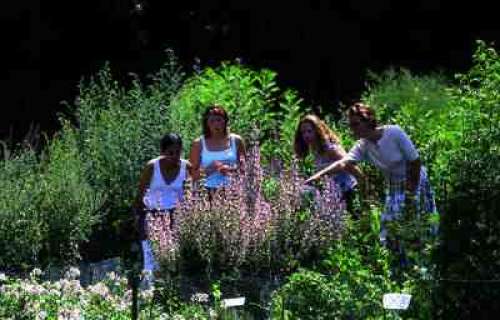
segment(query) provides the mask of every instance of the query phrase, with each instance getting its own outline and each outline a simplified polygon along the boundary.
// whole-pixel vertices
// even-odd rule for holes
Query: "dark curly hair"
[[[182,146],[182,140],[180,136],[178,134],[174,133],[166,133],[162,138],[160,142],[160,150],[161,152],[165,151],[169,147],[174,145],[179,147],[181,150]]]

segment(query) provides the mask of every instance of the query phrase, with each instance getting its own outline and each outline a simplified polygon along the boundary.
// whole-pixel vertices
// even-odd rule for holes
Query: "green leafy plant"
[[[190,142],[201,135],[201,117],[206,107],[212,104],[218,104],[224,107],[229,113],[231,130],[249,141],[253,137],[255,128],[259,129],[259,137],[262,145],[264,161],[269,161],[272,157],[290,160],[292,152],[291,143],[295,128],[302,111],[301,105],[302,101],[294,90],[281,90],[276,79],[277,74],[271,70],[265,69],[256,71],[238,63],[223,62],[219,67],[214,68],[208,67],[188,79],[176,96],[169,108],[169,118],[173,131],[179,132],[187,142],[186,147],[190,147]]]

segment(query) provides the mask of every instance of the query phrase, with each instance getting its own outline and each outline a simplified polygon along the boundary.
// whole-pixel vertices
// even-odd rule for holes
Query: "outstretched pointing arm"
[[[345,158],[342,159],[334,162],[323,169],[319,171],[310,177],[305,181],[306,184],[318,179],[325,174],[330,173],[334,173],[339,171],[344,170],[349,160]]]

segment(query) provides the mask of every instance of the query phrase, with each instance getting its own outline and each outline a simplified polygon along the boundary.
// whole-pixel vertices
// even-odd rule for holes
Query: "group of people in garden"
[[[297,126],[294,141],[294,154],[299,159],[304,159],[309,155],[313,156],[316,173],[305,180],[305,184],[312,184],[321,177],[325,176],[333,181],[347,205],[347,211],[354,216],[358,215],[352,203],[354,196],[359,189],[358,185],[363,179],[363,174],[357,164],[361,162],[368,162],[382,172],[386,182],[386,191],[384,207],[381,217],[380,241],[390,246],[386,222],[400,219],[405,212],[404,208],[410,204],[421,212],[432,213],[436,210],[432,191],[425,168],[421,163],[420,156],[413,142],[403,129],[396,125],[382,125],[377,122],[373,108],[363,103],[355,103],[349,107],[346,113],[350,129],[358,142],[347,152],[343,149],[340,139],[318,116],[310,114],[301,118]],[[245,155],[245,143],[241,136],[230,132],[228,114],[222,106],[212,105],[206,109],[202,117],[202,135],[192,142],[188,160],[182,159],[182,139],[177,133],[167,133],[160,141],[160,155],[147,163],[140,176],[138,197],[135,204],[141,235],[145,270],[151,271],[156,267],[147,233],[146,214],[168,216],[171,229],[176,222],[176,207],[183,201],[185,182],[189,179],[195,182],[200,181],[207,190],[209,195],[218,189],[226,187],[230,182],[230,176],[239,174],[244,167]]]

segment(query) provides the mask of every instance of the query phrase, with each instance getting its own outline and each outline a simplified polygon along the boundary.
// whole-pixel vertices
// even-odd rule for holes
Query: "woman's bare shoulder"
[[[240,142],[243,141],[242,137],[240,135],[233,133],[231,133],[231,138],[232,136],[235,140]]]

